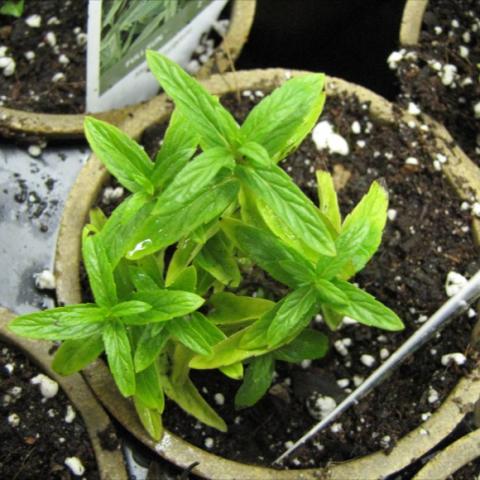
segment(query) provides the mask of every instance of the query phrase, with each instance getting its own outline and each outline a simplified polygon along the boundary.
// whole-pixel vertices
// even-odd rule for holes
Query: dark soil
[[[31,379],[41,373],[35,365],[24,355],[12,347],[0,342],[0,412],[2,419],[0,423],[0,475],[1,479],[37,480],[41,478],[65,480],[77,478],[64,463],[68,457],[78,457],[85,469],[82,478],[95,480],[100,478],[91,444],[81,417],[77,412],[74,418],[69,424],[66,420],[67,409],[72,407],[67,397],[60,389],[54,397],[46,399],[41,393],[38,385],[31,384]]]
[[[434,168],[435,152],[428,132],[402,124],[393,126],[374,121],[369,113],[369,105],[360,103],[354,96],[330,96],[321,120],[329,120],[350,145],[350,154],[346,156],[318,151],[309,137],[294,154],[280,164],[316,203],[315,169],[328,169],[333,173],[339,194],[342,211],[347,214],[366,192],[373,180],[383,178],[390,193],[390,208],[396,210],[396,219],[388,221],[382,246],[371,262],[354,280],[399,314],[407,328],[399,333],[384,332],[359,325],[346,325],[331,334],[332,346],[326,358],[311,364],[289,365],[277,362],[277,376],[270,392],[253,408],[237,411],[233,409],[233,399],[239,383],[228,379],[218,372],[192,371],[192,378],[207,399],[227,422],[230,432],[222,434],[201,424],[181,411],[173,402],[169,402],[164,420],[166,427],[202,448],[213,439],[212,452],[231,459],[267,465],[316,422],[309,411],[319,396],[331,396],[337,403],[375,368],[365,366],[360,359],[363,354],[373,355],[378,366],[381,353],[393,353],[421,324],[421,316],[431,314],[447,299],[444,285],[448,272],[453,271],[470,276],[479,267],[479,257],[470,238],[471,214],[460,209],[460,202],[441,172]],[[313,443],[300,450],[290,466],[304,467],[351,459],[382,449],[389,451],[397,440],[422,423],[422,415],[427,416],[438,407],[461,377],[473,367],[477,355],[469,346],[470,332],[477,319],[465,315],[455,321],[404,365],[385,383],[339,419],[335,427],[318,436]],[[241,288],[257,295],[277,296],[280,292],[271,280],[259,275],[246,279]],[[240,106],[232,95],[222,101],[242,120],[262,94],[244,92]],[[157,151],[164,128],[157,126],[146,132],[142,142],[151,156]],[[441,364],[442,355],[460,351],[469,357],[465,366]],[[352,339],[346,355],[340,355],[333,342]],[[353,134],[351,126],[354,121],[360,122],[362,134]],[[320,318],[315,318],[314,327],[327,331]],[[417,158],[418,165],[405,164],[408,157]],[[221,393],[225,400],[224,404],[215,401],[216,393]],[[341,387],[336,382],[348,378],[348,385]]]
[[[476,163],[480,165],[480,118],[475,118],[474,107],[480,100],[480,92],[479,71],[477,66],[480,62],[480,0],[436,0],[429,2],[429,6],[424,18],[424,23],[418,47],[408,47],[405,52],[396,72],[401,87],[400,103],[407,106],[410,101],[416,103],[422,111],[429,114],[446,126],[457,142]],[[453,81],[446,85],[442,80],[445,65],[452,65],[456,70]]]
[[[474,461],[463,467],[459,470],[449,477],[449,480],[469,480],[476,479],[480,473],[480,458]]]

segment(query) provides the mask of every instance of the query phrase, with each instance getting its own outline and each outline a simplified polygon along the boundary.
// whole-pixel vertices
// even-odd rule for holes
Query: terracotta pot
[[[83,138],[83,128],[84,114],[51,114],[31,112],[0,107],[0,136],[11,137],[36,137],[60,139]],[[197,74],[197,78],[206,78],[212,73],[224,72],[232,67],[232,63],[239,55],[248,38],[253,21],[256,5],[256,0],[234,0],[232,7],[231,21],[229,29],[225,37],[211,58],[205,63]],[[122,108],[93,114],[96,117],[114,124],[119,124],[135,111],[142,104],[137,104]]]
[[[471,462],[480,457],[480,429],[477,429],[453,443],[438,454],[424,467],[416,475],[413,480],[428,480],[433,479],[440,480],[444,480],[457,471]]]
[[[155,443],[142,428],[130,403],[119,394],[105,364],[98,360],[84,371],[85,377],[99,398],[117,419],[142,442],[163,457],[182,467],[187,467],[197,460],[200,464],[193,470],[195,474],[208,478],[225,480],[230,479],[317,479],[326,475],[332,480],[338,479],[379,478],[400,470],[425,454],[449,434],[462,419],[480,395],[479,370],[461,380],[438,410],[427,421],[400,440],[389,455],[379,452],[354,460],[322,469],[310,469],[291,471],[280,471],[267,468],[247,465],[224,459],[196,447],[167,431],[160,443]],[[55,271],[57,282],[57,298],[64,304],[81,302],[79,275],[81,230],[87,219],[88,212],[108,177],[108,173],[95,156],[91,156],[81,172],[68,198],[62,220],[57,245]],[[430,126],[436,137],[436,151],[444,153],[449,158],[444,170],[460,198],[471,199],[471,191],[480,196],[480,171],[453,142],[447,130],[430,120]],[[281,69],[245,71],[212,77],[203,83],[209,91],[219,96],[229,92],[260,89],[271,90],[284,82],[286,78],[307,73],[298,71],[291,72]],[[138,139],[146,128],[154,123],[166,121],[171,111],[171,103],[162,95],[151,100],[121,125],[130,136]],[[393,122],[392,103],[364,88],[339,79],[328,77],[327,82],[327,93],[344,91],[356,94],[362,102],[370,102],[372,115],[385,122]],[[418,122],[413,116],[404,113],[401,120]]]
[[[401,22],[399,37],[399,42],[401,46],[407,46],[416,45],[419,39],[422,23],[424,13],[428,4],[428,0],[406,0]]]
[[[109,428],[114,429],[109,419],[80,374],[76,374],[66,377],[56,374],[51,368],[52,356],[49,352],[53,346],[51,342],[31,340],[16,336],[6,328],[7,324],[15,318],[14,314],[6,309],[0,307],[0,339],[16,347],[33,360],[46,374],[57,382],[81,415],[86,427],[95,455],[99,473],[101,480],[129,480],[121,451],[117,449],[112,451],[103,449],[100,443],[99,434]]]

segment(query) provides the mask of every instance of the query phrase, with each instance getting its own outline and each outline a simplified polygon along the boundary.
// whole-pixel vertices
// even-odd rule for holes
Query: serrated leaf
[[[321,212],[326,216],[337,231],[340,232],[341,228],[341,214],[339,209],[337,196],[332,177],[329,172],[316,170],[317,190],[319,201],[319,207]]]
[[[109,261],[105,247],[101,238],[97,236],[83,238],[82,252],[83,260],[88,276],[90,286],[97,304],[102,307],[113,307],[117,302],[117,293],[113,273],[113,269]]]
[[[151,179],[156,188],[162,188],[170,182],[182,169],[192,157],[195,153],[198,143],[198,137],[184,117],[176,110],[171,114],[169,125],[164,136],[162,145],[156,156]]]
[[[189,317],[177,318],[173,320],[166,325],[169,332],[173,336],[181,343],[191,350],[200,354],[207,355],[212,351],[211,347],[225,338],[225,335],[216,326],[200,313],[196,312]]]
[[[303,271],[312,278],[314,278],[314,271],[312,265],[301,255],[268,232],[262,230],[256,227],[250,226],[236,220],[228,218],[221,221],[221,228],[235,245],[275,279],[293,288],[297,287],[301,283],[303,283],[304,275],[299,280],[290,267],[293,263],[298,265],[298,270]],[[281,262],[287,262],[285,265]]]
[[[269,300],[237,295],[227,292],[221,292],[211,296],[208,302],[213,310],[209,312],[208,317],[212,322],[218,325],[242,323],[249,320],[253,320],[259,318],[265,313],[274,307],[275,303]]]
[[[104,351],[103,341],[101,335],[96,334],[85,338],[67,340],[63,342],[55,353],[52,363],[52,367],[54,371],[61,375],[68,376],[81,370],[96,359]]]
[[[26,336],[37,339],[54,340],[80,339],[101,333],[104,325],[105,311],[92,304],[81,304],[68,306],[37,312],[26,314],[18,317],[11,321],[8,328],[17,335]]]
[[[137,343],[134,358],[135,371],[139,372],[145,369],[152,364],[163,349],[169,338],[169,333],[163,324],[148,324],[143,330],[140,338]]]
[[[114,321],[106,322],[103,332],[103,339],[109,367],[116,384],[123,396],[127,397],[133,395],[136,389],[135,374],[130,344],[125,326],[119,322]]]
[[[276,359],[292,363],[298,363],[304,360],[313,360],[324,357],[328,350],[328,340],[327,336],[320,332],[312,329],[305,329],[291,342],[277,350],[273,354]]]
[[[390,309],[377,300],[371,295],[366,292],[343,280],[335,279],[331,282],[344,293],[350,301],[350,305],[339,307],[335,307],[334,310],[357,321],[358,322],[370,326],[392,331],[397,331],[404,328],[404,324],[396,314]]]
[[[246,371],[243,382],[235,396],[235,408],[239,409],[252,406],[259,401],[267,391],[272,383],[274,371],[275,361],[271,355],[264,355],[253,359],[252,359]]]
[[[178,110],[184,115],[192,129],[196,131],[199,136],[199,142],[203,149],[211,148],[217,146],[229,147],[236,145],[239,127],[229,112],[224,109],[217,98],[211,95],[195,80],[167,57],[148,49],[146,53],[148,66],[165,91],[174,101]]]
[[[266,97],[251,111],[241,128],[242,133],[247,141],[257,142],[267,150],[271,158],[276,162],[282,159],[299,144],[313,127],[322,110],[326,96],[323,91],[325,78],[324,74],[311,74],[289,80]]]
[[[262,168],[258,166],[254,168],[239,164],[236,168],[237,175],[243,184],[247,185],[255,194],[259,198],[269,206],[279,218],[283,220],[290,230],[295,240],[301,242],[321,254],[330,256],[335,254],[335,246],[333,238],[318,209],[293,182],[291,178],[281,169],[275,165]],[[288,243],[291,239],[286,236],[283,240]]]
[[[86,138],[90,146],[96,155],[121,184],[132,192],[136,192],[143,191],[152,195],[154,189],[153,185],[150,179],[153,169],[153,164],[143,149],[132,139],[118,128],[106,122],[90,117],[86,117],[84,122]]]

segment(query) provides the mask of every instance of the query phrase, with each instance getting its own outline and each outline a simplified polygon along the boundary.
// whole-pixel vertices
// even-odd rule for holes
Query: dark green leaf
[[[322,333],[312,329],[305,329],[291,342],[277,350],[273,353],[276,359],[292,363],[298,363],[304,360],[313,360],[324,357],[328,350],[328,338]]]
[[[350,304],[344,307],[335,307],[334,310],[359,322],[366,325],[393,331],[404,329],[404,324],[394,312],[378,301],[372,296],[364,291],[345,281],[335,279],[331,282],[338,288],[348,297]]]
[[[271,355],[265,355],[255,358],[251,361],[246,371],[243,382],[236,394],[235,399],[235,407],[238,409],[253,406],[267,391],[272,383],[275,365],[275,361]]]
[[[103,339],[109,367],[116,384],[123,396],[127,397],[133,395],[136,389],[135,374],[130,344],[125,326],[117,321],[110,321],[105,324],[103,335]]]
[[[113,307],[117,302],[117,293],[113,273],[113,269],[109,261],[102,239],[98,236],[84,237],[82,248],[83,260],[88,275],[89,283],[93,293],[96,302],[99,306],[106,307]]]
[[[134,359],[135,369],[138,373],[151,365],[163,349],[169,338],[169,333],[163,324],[149,324],[151,325],[146,325],[142,332],[142,334],[137,344]]]
[[[189,122],[190,127],[198,133],[200,144],[203,149],[218,146],[228,147],[235,145],[238,135],[239,127],[229,112],[224,109],[217,98],[211,95],[197,82],[172,61],[160,54],[151,50],[147,50],[147,62],[150,69],[157,79],[164,90],[174,101],[177,108]]]
[[[194,352],[207,355],[211,352],[211,347],[225,338],[225,335],[216,326],[200,313],[196,312],[189,317],[176,318],[167,324],[167,328],[171,335],[175,337],[178,341]]]
[[[165,134],[161,148],[156,156],[152,177],[152,181],[156,188],[161,188],[168,184],[187,163],[195,153],[198,142],[198,137],[184,117],[176,110],[175,110],[171,116],[169,125]]]
[[[114,317],[125,317],[139,314],[144,313],[152,309],[152,306],[144,302],[135,300],[128,301],[122,302],[114,306],[110,311],[110,315]]]
[[[254,168],[248,166],[238,165],[236,171],[241,181],[251,189],[255,194],[259,198],[269,206],[279,219],[287,225],[290,230],[288,235],[282,235],[281,231],[274,232],[288,243],[295,240],[323,255],[335,255],[335,246],[331,234],[318,209],[293,182],[291,178],[280,168],[275,165],[262,168],[258,165]]]
[[[291,79],[264,99],[251,111],[241,128],[246,140],[260,143],[268,152],[270,157],[276,162],[282,159],[299,144],[313,127],[322,110],[325,99],[323,90],[325,78],[323,74],[313,74]]]
[[[33,338],[49,340],[63,340],[84,338],[101,333],[104,323],[105,311],[92,304],[84,304],[62,307],[23,315],[16,318],[9,323],[9,329],[16,334]]]
[[[241,323],[248,320],[253,320],[259,318],[265,313],[274,307],[275,303],[266,299],[235,295],[235,294],[227,292],[221,292],[211,296],[209,300],[209,304],[213,309],[208,316],[211,321],[218,325],[225,324],[230,324]]]
[[[85,117],[85,134],[90,146],[96,155],[113,175],[117,178],[119,182],[132,192],[136,192],[143,191],[152,195],[154,189],[153,185],[150,179],[153,169],[153,164],[143,149],[138,144],[119,129],[112,125],[92,117]]]
[[[55,353],[52,363],[52,367],[58,374],[66,376],[77,372],[81,370],[96,359],[104,351],[103,342],[101,335],[93,335],[86,338],[68,340],[64,341]]]

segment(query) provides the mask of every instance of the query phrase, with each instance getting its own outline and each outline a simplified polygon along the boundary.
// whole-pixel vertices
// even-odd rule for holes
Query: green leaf
[[[135,374],[130,344],[125,326],[117,321],[111,321],[106,323],[103,332],[103,339],[109,367],[116,384],[123,396],[127,397],[133,395],[136,389]]]
[[[223,374],[232,379],[237,380],[241,380],[243,377],[244,373],[243,364],[240,362],[234,364],[218,368]]]
[[[165,134],[162,145],[155,158],[155,162],[151,179],[156,188],[162,188],[170,183],[174,177],[178,174],[195,153],[198,143],[198,137],[184,117],[175,109],[170,118],[170,122]]]
[[[180,205],[177,209],[161,215],[150,216],[136,232],[133,240],[130,244],[130,250],[127,254],[128,259],[137,259],[171,245],[200,226],[218,218],[237,196],[239,184],[235,179],[227,178],[225,179],[218,179],[207,188],[203,190],[188,204]]]
[[[24,9],[24,0],[19,0],[15,1],[11,0],[4,0],[3,4],[0,8],[0,15],[7,15],[12,16],[18,18],[22,16]]]
[[[191,128],[199,134],[200,145],[205,149],[217,146],[229,147],[236,144],[239,131],[239,127],[229,112],[224,109],[217,98],[211,95],[195,80],[167,57],[148,49],[146,53],[148,66],[167,94],[173,99],[178,110],[188,121]]]
[[[221,292],[211,296],[208,302],[213,309],[208,316],[211,321],[217,325],[242,323],[249,320],[253,320],[259,318],[265,313],[274,307],[275,303],[266,299],[235,295],[235,294],[227,292]]]
[[[131,299],[146,303],[152,306],[152,310],[143,314],[138,315],[132,322],[139,325],[144,323],[141,319],[144,318],[148,321],[145,323],[155,322],[162,322],[191,313],[198,309],[204,302],[203,298],[191,292],[171,290],[164,290],[158,289],[156,290],[145,290],[133,294]],[[129,323],[131,319],[125,319],[125,323]]]
[[[111,264],[114,268],[121,259],[128,251],[137,231],[146,221],[149,216],[154,205],[154,200],[148,200],[143,193],[136,193],[123,201],[113,212],[100,232],[99,236],[108,248],[107,253]]]
[[[259,198],[269,206],[272,210],[289,228],[294,240],[299,241],[320,254],[331,256],[335,254],[335,246],[331,234],[318,209],[293,182],[291,178],[280,168],[275,165],[265,168],[237,165],[236,172],[242,183],[248,186],[255,194]],[[281,238],[287,242],[291,241],[290,235]],[[278,234],[282,232],[274,232]]]
[[[89,337],[79,339],[65,340],[55,353],[52,363],[53,370],[59,374],[65,376],[70,375],[79,371],[95,360],[104,351],[103,342],[101,335],[93,335]]]
[[[159,285],[154,281],[152,277],[145,272],[141,267],[129,265],[128,270],[128,275],[136,290],[138,291],[151,290],[155,290],[159,288]]]
[[[274,356],[276,359],[292,363],[298,363],[304,360],[313,360],[324,357],[328,350],[328,340],[327,336],[320,332],[312,329],[305,329],[291,342],[284,346],[274,352]]]
[[[153,195],[154,188],[150,179],[153,171],[153,164],[141,146],[116,127],[103,121],[90,117],[86,117],[84,123],[86,137],[89,144],[95,154],[122,185],[132,192],[136,192],[143,191]]]
[[[235,396],[235,408],[239,409],[252,406],[262,398],[269,388],[272,382],[274,373],[275,361],[271,355],[264,355],[253,359],[247,369],[245,375],[243,382]]]
[[[197,280],[197,271],[195,266],[189,266],[179,274],[175,281],[172,283],[170,288],[174,290],[181,290],[189,292],[196,292]]]
[[[209,186],[219,171],[224,167],[233,169],[234,165],[234,159],[231,153],[226,149],[222,147],[214,147],[201,154],[192,161],[187,164],[168,185],[165,190],[159,197],[153,210],[152,215],[166,215],[174,211],[178,211],[182,206],[189,205],[198,195],[203,190]]]
[[[134,396],[134,405],[138,416],[142,424],[149,434],[155,441],[159,441],[162,437],[164,432],[161,415],[159,411],[155,409],[151,409],[146,406],[137,396]]]
[[[329,172],[317,170],[316,172],[317,188],[320,210],[330,221],[338,233],[340,232],[341,226],[341,214],[339,209],[337,196],[332,177]]]
[[[195,263],[209,273],[216,279],[223,284],[235,287],[240,283],[241,276],[236,259],[232,252],[232,249],[224,233],[220,231],[210,239],[206,243],[195,259]]]
[[[169,333],[163,324],[149,324],[143,329],[142,334],[137,344],[134,357],[135,371],[139,372],[145,369],[153,363],[165,346],[169,338]]]
[[[323,318],[328,327],[333,331],[337,329],[342,322],[344,315],[336,312],[332,308],[327,305],[322,305],[321,308]]]
[[[117,302],[117,293],[113,273],[113,269],[110,263],[103,243],[101,238],[97,236],[84,237],[82,248],[83,260],[88,276],[90,286],[92,290],[95,301],[99,306],[106,307],[113,307]]]
[[[152,306],[144,302],[140,301],[133,300],[129,301],[122,302],[114,306],[110,311],[110,315],[114,317],[125,317],[139,314],[144,313],[152,309]]]
[[[333,285],[330,281],[323,279],[317,279],[315,283],[316,290],[316,294],[318,299],[321,303],[333,306],[342,307],[349,305],[349,300],[346,294],[340,289]]]
[[[139,398],[145,406],[151,409],[155,409],[162,413],[165,405],[163,388],[161,388],[159,375],[158,374],[156,364],[151,364],[148,368],[136,373],[136,389],[135,396]]]
[[[255,142],[263,146],[268,152],[270,157],[276,162],[282,159],[291,151],[298,146],[313,127],[321,112],[325,101],[325,95],[323,91],[325,79],[324,74],[311,74],[289,80],[283,85],[261,101],[249,114],[241,128],[241,132],[247,141]]]
[[[270,233],[255,227],[246,225],[239,221],[228,218],[223,220],[221,224],[222,229],[236,246],[275,279],[293,288],[304,283],[305,275],[310,278],[314,279],[314,271],[313,267],[304,257],[275,237]],[[302,271],[301,279],[297,277],[292,269],[292,265],[298,265],[295,271]]]
[[[216,326],[200,313],[196,312],[189,318],[176,318],[167,324],[167,328],[171,335],[173,336],[181,343],[191,350],[200,354],[207,355],[212,351],[211,347],[225,338],[225,335]]]
[[[238,149],[239,153],[243,155],[251,161],[248,162],[254,166],[267,167],[272,166],[272,161],[266,149],[261,145],[255,142],[248,142],[243,144],[239,150]]]
[[[206,296],[209,289],[213,287],[216,281],[214,277],[209,273],[201,268],[202,267],[197,266],[197,286],[196,293],[202,296]]]
[[[404,324],[396,314],[390,309],[377,300],[371,295],[366,292],[343,280],[335,279],[331,282],[346,295],[350,302],[349,306],[339,307],[335,307],[334,310],[359,322],[366,325],[392,331],[397,331],[404,328]]]
[[[296,331],[305,327],[311,319],[311,318],[318,308],[315,289],[310,286],[305,286],[299,288],[285,297],[284,301],[278,310],[268,329],[267,338],[269,347],[277,346],[287,339]]]
[[[50,340],[57,340],[78,339],[87,337],[101,333],[104,325],[105,311],[92,304],[82,304],[62,307],[23,315],[16,318],[9,323],[9,329],[16,334],[32,338]]]
[[[373,182],[368,193],[362,199],[352,212],[347,216],[342,226],[341,231],[336,241],[337,255],[332,258],[320,258],[317,268],[317,275],[329,279],[337,275],[345,280],[363,268],[379,247],[386,220],[388,201],[388,195],[385,189],[377,182]]]
[[[99,207],[94,207],[96,208],[92,208],[89,212],[89,223],[93,226],[96,233],[100,232],[105,224],[107,220],[107,218],[103,212]]]

